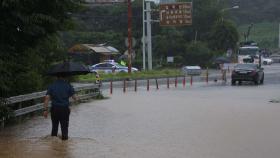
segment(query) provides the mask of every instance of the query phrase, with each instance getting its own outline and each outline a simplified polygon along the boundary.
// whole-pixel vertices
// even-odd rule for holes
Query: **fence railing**
[[[190,77],[192,76],[182,76],[166,77],[162,77],[142,79],[135,79],[135,81],[129,81],[127,82],[120,80],[115,81],[114,88],[123,88],[124,90],[129,87],[134,87],[135,91],[137,90],[137,86],[146,86],[147,84],[147,89],[149,89],[149,85],[156,85],[158,90],[158,85],[162,85],[166,84],[169,89],[169,84],[173,83],[177,88],[177,84],[181,83],[184,85],[188,82],[192,85],[193,80],[201,82],[208,82],[208,80],[222,80],[224,76],[220,74],[208,75],[208,72],[206,75],[198,76]],[[37,92],[33,93],[6,98],[7,104],[13,111],[14,116],[17,117],[21,116],[38,111],[43,110],[43,98],[47,91]],[[88,85],[78,86],[74,87],[76,93],[81,100],[92,98],[97,95],[101,93],[100,90],[100,85],[96,84],[86,84]],[[107,84],[102,83],[102,89],[109,89],[112,94],[113,87],[112,80],[107,82]],[[0,123],[4,126],[5,120],[0,118]]]
[[[14,116],[16,117],[24,115],[38,111],[43,109],[43,97],[45,96],[46,92],[47,91],[40,91],[42,92],[37,92],[28,94],[11,97],[6,99],[7,103],[7,107],[8,105],[13,111]],[[86,85],[82,86],[74,87],[76,93],[80,100],[90,99],[91,98],[100,94],[100,86],[98,85]],[[2,126],[4,126],[4,119],[0,120]]]
[[[118,89],[122,88],[125,92],[128,88],[132,89],[137,90],[137,87],[141,87],[146,86],[149,90],[149,86],[153,86],[157,88],[158,90],[159,86],[164,87],[171,88],[172,86],[176,87],[182,85],[184,86],[196,84],[198,82],[203,83],[203,82],[207,84],[212,82],[213,83],[220,81],[226,81],[230,76],[230,72],[224,72],[226,73],[205,74],[194,76],[183,75],[173,76],[165,77],[167,76],[161,77],[140,78],[128,79],[116,79],[106,80],[106,81],[102,83],[102,89],[109,90],[111,94],[113,90],[113,89],[117,88]]]

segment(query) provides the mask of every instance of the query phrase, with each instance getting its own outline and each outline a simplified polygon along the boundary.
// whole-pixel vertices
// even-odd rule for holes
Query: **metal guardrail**
[[[43,109],[43,99],[42,99],[45,95],[47,91],[43,91],[39,92],[36,92],[28,94],[16,96],[11,97],[6,99],[8,103],[7,106],[13,107],[14,111],[13,110],[15,118],[16,117],[38,111]],[[99,94],[100,92],[100,85],[96,84],[91,84],[87,85],[74,87],[75,91],[80,99],[83,100],[91,98]],[[170,78],[175,78],[175,76],[173,77],[166,77],[148,78],[145,79],[158,79],[158,84],[164,84],[166,83],[165,79]],[[32,101],[30,100],[34,100],[34,101],[34,105],[29,106],[25,107],[22,107],[22,103],[28,101]],[[220,78],[220,74],[215,74],[217,75],[211,75],[207,76],[207,79],[215,79]],[[202,75],[203,76],[195,76],[196,80],[204,81],[206,78],[206,76]],[[180,80],[181,82],[183,77],[189,78],[189,76],[176,76],[177,79],[178,77],[178,83]],[[110,88],[108,84],[103,84],[102,89]],[[121,82],[115,86],[120,88],[123,86],[121,80],[118,80]],[[144,80],[142,79],[143,83],[142,84],[141,79],[137,79],[139,80],[139,86],[144,85]],[[41,101],[35,101],[36,100],[37,100],[41,98]],[[127,86],[129,87],[129,86],[129,82]],[[51,102],[49,105],[50,106]]]
[[[7,106],[15,106],[15,104],[19,104],[17,108],[14,111],[14,116],[16,117],[20,116],[37,111],[41,110],[44,108],[43,105],[42,100],[41,103],[37,103],[37,104],[26,107],[21,108],[22,104],[20,103],[27,101],[38,99],[41,99],[45,96],[46,92],[47,91],[40,91],[42,92],[37,92],[28,94],[11,97],[6,99],[8,103]],[[83,100],[91,98],[100,94],[100,86],[98,85],[88,85],[84,86],[74,87],[75,91],[80,99]]]

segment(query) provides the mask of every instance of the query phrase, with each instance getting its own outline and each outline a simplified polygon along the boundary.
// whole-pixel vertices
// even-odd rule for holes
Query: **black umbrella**
[[[61,75],[64,76],[81,75],[86,74],[90,72],[89,68],[83,65],[83,64],[67,61],[64,61],[66,62],[60,63],[58,64],[53,66],[47,73],[49,75],[53,76],[57,76]]]
[[[218,57],[214,59],[214,63],[219,64],[228,63],[232,62],[231,61],[229,58],[221,56],[222,57]]]

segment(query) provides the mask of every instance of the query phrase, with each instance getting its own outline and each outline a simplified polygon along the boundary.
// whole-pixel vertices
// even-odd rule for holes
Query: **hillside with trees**
[[[51,64],[63,61],[67,58],[67,49],[74,44],[83,43],[106,43],[115,47],[122,53],[127,49],[124,40],[127,36],[127,5],[123,4],[117,5],[85,6],[81,7],[79,0],[48,1],[38,0],[37,1],[31,0],[20,1],[12,0],[3,0],[0,4],[0,16],[2,20],[0,22],[0,71],[1,75],[0,82],[0,98],[5,97],[28,93],[44,89],[50,80],[45,74]],[[166,66],[175,66],[179,68],[183,65],[199,65],[204,67],[212,65],[212,59],[216,56],[223,55],[228,48],[233,48],[238,40],[238,36],[235,24],[226,19],[222,20],[220,10],[222,6],[217,6],[217,0],[196,0],[193,4],[193,23],[191,26],[177,27],[160,27],[158,23],[153,23],[153,56],[155,68],[162,68]],[[133,2],[133,22],[132,26],[133,37],[138,41],[135,47],[136,57],[133,61],[133,66],[140,68],[142,67],[142,49],[141,45],[142,31],[142,1],[137,0]],[[166,61],[167,54],[172,54],[175,58],[175,64],[168,65]],[[158,13],[154,13],[153,18],[158,20]],[[157,5],[153,4],[152,9],[158,9]]]
[[[225,0],[230,2],[227,4],[230,6],[237,5],[240,7],[237,11],[233,12],[232,16],[237,23],[242,24],[254,23],[265,22],[279,22],[280,20],[280,1],[278,0]]]
[[[222,8],[216,4],[217,0],[210,0],[206,1],[202,0],[197,0],[193,2],[193,23],[191,26],[177,27],[163,27],[159,26],[159,23],[153,23],[152,29],[153,43],[153,54],[154,64],[157,68],[166,65],[166,58],[167,54],[171,54],[175,57],[175,61],[178,65],[197,64],[204,66],[208,66],[212,64],[211,59],[216,56],[220,55],[230,48],[234,49],[235,45],[239,37],[234,24],[226,19],[222,21],[220,10]],[[92,43],[96,44],[101,43],[106,43],[115,47],[122,53],[127,49],[124,44],[124,40],[127,36],[127,4],[118,4],[120,5],[102,6],[94,7],[90,6],[81,12],[72,15],[78,24],[76,29],[70,32],[63,32],[62,35],[66,46],[70,46],[76,43]],[[133,12],[132,26],[133,37],[137,40],[137,44],[134,49],[136,52],[136,58],[133,62],[133,65],[141,69],[142,61],[142,45],[141,41],[142,35],[142,1],[134,1],[132,8]],[[158,12],[153,12],[153,19],[159,19],[159,15]],[[220,34],[221,38],[216,37],[217,29],[221,30]],[[153,4],[152,9],[158,9],[159,5]],[[227,37],[227,41],[223,39]],[[205,60],[206,57],[209,60]]]
[[[230,18],[237,24],[240,37],[240,41],[244,40],[244,32],[247,32],[249,26],[253,24],[250,34],[249,39],[254,41],[258,43],[261,48],[265,48],[272,49],[278,48],[278,40],[280,13],[280,1],[278,0],[248,0],[219,0],[219,4],[220,3],[228,8],[238,5],[239,9],[228,10],[226,14],[225,13],[226,18]]]

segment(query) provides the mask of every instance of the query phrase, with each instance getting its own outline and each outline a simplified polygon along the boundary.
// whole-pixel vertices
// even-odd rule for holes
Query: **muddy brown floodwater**
[[[238,158],[275,158],[280,156],[280,104],[268,102],[271,100],[280,99],[280,85],[265,85],[261,86],[243,85],[241,86],[217,86],[189,88],[172,88],[168,90],[161,89],[157,91],[153,90],[148,91],[128,92],[123,94],[121,90],[114,92],[110,99],[88,102],[73,107],[70,118],[69,141],[62,141],[58,138],[50,136],[51,125],[50,118],[45,119],[39,115],[18,125],[6,128],[0,132],[0,158],[48,158],[52,157],[77,158]]]

